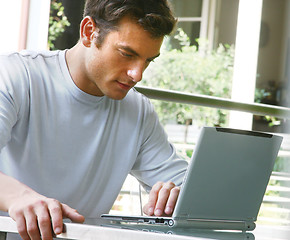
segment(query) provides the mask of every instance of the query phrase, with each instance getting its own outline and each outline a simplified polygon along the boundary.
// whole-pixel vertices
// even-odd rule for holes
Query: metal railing
[[[167,101],[189,104],[222,109],[239,111],[246,112],[258,115],[268,115],[276,117],[285,118],[290,118],[290,108],[283,107],[264,104],[254,103],[244,103],[235,101],[228,99],[209,96],[187,93],[176,91],[145,87],[140,85],[139,87],[135,87],[137,91],[152,99]]]

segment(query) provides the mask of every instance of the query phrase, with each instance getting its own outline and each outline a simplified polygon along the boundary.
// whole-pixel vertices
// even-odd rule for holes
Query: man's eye
[[[121,55],[125,57],[130,57],[128,58],[133,57],[132,55],[122,51],[120,51]]]

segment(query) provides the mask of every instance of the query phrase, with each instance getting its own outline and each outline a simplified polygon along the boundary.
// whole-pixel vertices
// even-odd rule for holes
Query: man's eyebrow
[[[136,51],[131,48],[127,46],[119,45],[119,49],[120,48],[126,51],[131,53],[132,54],[138,57],[140,57],[140,56]],[[160,53],[159,53],[155,56],[151,57],[146,60],[151,61],[160,56]]]

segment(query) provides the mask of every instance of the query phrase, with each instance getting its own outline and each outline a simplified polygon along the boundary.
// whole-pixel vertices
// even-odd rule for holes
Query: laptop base
[[[103,214],[101,217],[104,219],[112,221],[115,223],[121,223],[147,225],[152,225],[167,226],[173,228],[177,227],[178,228],[184,228],[203,229],[226,230],[231,230],[250,231],[254,230],[257,225],[253,222],[236,221],[216,220],[192,219],[180,220],[182,219],[174,219],[169,217],[139,216],[129,216],[117,215]]]

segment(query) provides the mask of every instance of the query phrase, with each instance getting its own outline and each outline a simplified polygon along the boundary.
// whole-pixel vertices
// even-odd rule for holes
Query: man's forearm
[[[10,205],[18,198],[19,198],[26,193],[33,193],[34,191],[30,188],[24,184],[13,178],[4,174],[5,173],[0,172],[0,193],[1,191],[0,198],[0,210],[8,212],[9,208]]]

